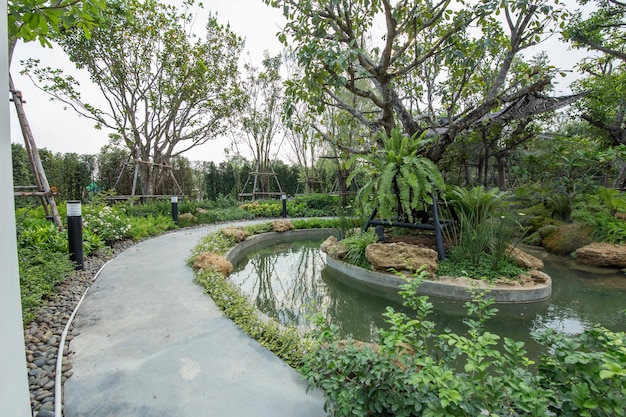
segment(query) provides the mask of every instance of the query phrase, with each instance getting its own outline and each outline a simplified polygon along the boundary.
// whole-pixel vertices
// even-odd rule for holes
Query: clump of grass
[[[373,229],[366,232],[355,234],[344,239],[340,242],[347,248],[347,253],[344,260],[354,265],[365,268],[369,268],[370,264],[366,256],[366,249],[368,245],[378,242],[378,237]]]

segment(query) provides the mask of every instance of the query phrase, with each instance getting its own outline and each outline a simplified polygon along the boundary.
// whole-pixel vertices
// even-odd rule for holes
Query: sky
[[[40,59],[40,65],[63,69],[77,78],[83,88],[98,90],[90,81],[87,72],[77,71],[60,48],[44,48],[37,42],[19,43],[15,50],[11,70],[16,89],[21,91],[26,102],[24,106],[26,114],[38,147],[57,153],[98,154],[102,146],[107,145],[109,131],[94,129],[94,122],[79,115],[70,109],[64,110],[64,104],[57,101],[50,101],[50,96],[36,87],[28,77],[19,74],[22,68],[20,62],[30,58]],[[242,59],[248,60],[248,52],[252,62],[260,62],[266,49],[272,54],[280,53],[283,48],[275,36],[283,19],[281,12],[266,5],[260,0],[204,0],[204,10],[217,13],[218,21],[223,24],[230,23],[231,30],[245,39],[245,49]],[[230,138],[223,138],[210,141],[187,152],[183,155],[191,160],[220,162],[226,159],[224,149],[230,147]],[[11,106],[11,142],[24,144],[14,107]],[[199,18],[196,23],[196,32],[201,32],[204,22]],[[80,91],[86,101],[90,102],[88,92]],[[174,0],[172,4],[179,3]]]
[[[103,146],[108,143],[108,131],[95,129],[93,121],[80,116],[72,110],[65,110],[63,103],[50,101],[50,96],[38,89],[28,77],[19,74],[21,67],[20,62],[29,58],[41,59],[40,65],[63,69],[74,76],[81,84],[83,96],[87,102],[94,102],[89,97],[89,90],[95,91],[98,95],[97,87],[90,83],[87,73],[76,70],[60,48],[45,48],[36,42],[21,43],[16,47],[11,69],[16,88],[22,92],[25,102],[25,110],[38,147],[57,153],[97,154]],[[275,36],[284,21],[280,11],[265,5],[262,0],[205,0],[203,10],[216,12],[218,19],[222,24],[229,23],[234,32],[245,39],[245,49],[243,59],[247,59],[247,53],[253,62],[260,62],[264,51],[268,50],[272,55],[282,52],[282,46]],[[554,37],[526,54],[532,55],[544,49],[548,50],[553,64],[564,70],[571,70],[580,59],[580,53],[570,51]],[[185,153],[184,156],[192,160],[221,162],[226,159],[224,148],[230,148],[230,138],[225,137],[210,141]],[[12,106],[11,127],[11,142],[24,144],[15,112]],[[576,75],[575,71],[557,85],[557,94],[569,94],[568,85]],[[197,24],[199,33],[204,24],[199,17]],[[172,5],[179,2],[171,0]]]

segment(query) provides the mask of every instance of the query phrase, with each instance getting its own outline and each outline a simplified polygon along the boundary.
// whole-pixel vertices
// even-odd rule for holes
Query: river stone
[[[212,269],[226,276],[229,276],[233,269],[233,264],[223,256],[210,252],[205,252],[196,256],[193,263],[193,268],[197,270],[199,269],[203,270]]]
[[[532,255],[528,254],[522,250],[513,246],[509,245],[507,252],[512,261],[518,266],[523,268],[535,270],[540,270],[544,268],[544,264],[542,260]]]
[[[179,219],[184,219],[189,221],[193,223],[196,223],[197,221],[197,217],[191,213],[183,213],[178,216]]]
[[[230,227],[226,227],[221,229],[221,233],[225,236],[233,238],[237,243],[241,242],[247,239],[250,236],[243,226],[232,226]]]
[[[333,258],[340,260],[343,260],[347,254],[348,250],[335,236],[330,236],[320,245],[320,250]]]
[[[294,228],[293,224],[291,221],[287,220],[276,220],[272,221],[272,227],[273,231],[278,232],[284,232],[295,229]]]
[[[438,255],[436,251],[432,249],[408,244],[401,242],[396,243],[374,243],[367,246],[366,251],[366,256],[374,270],[383,271],[388,271],[392,269],[399,271],[407,270],[410,271],[415,271],[424,265],[427,272],[434,275],[438,269]]]
[[[329,247],[336,245],[338,243],[338,239],[334,236],[330,235],[320,246],[320,250],[325,253],[329,253],[328,252]]]
[[[614,266],[622,268],[626,267],[626,244],[622,244],[600,243],[596,242],[575,250],[576,259],[585,264],[595,266],[601,266],[605,267],[610,266]]]

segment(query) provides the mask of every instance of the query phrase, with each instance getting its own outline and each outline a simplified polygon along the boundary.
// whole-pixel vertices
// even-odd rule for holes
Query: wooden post
[[[28,152],[36,183],[40,191],[46,195],[42,197],[42,204],[45,200],[44,209],[48,215],[47,205],[49,207],[55,224],[59,230],[63,230],[63,225],[42,164],[36,144],[23,107],[22,97],[14,87],[12,77],[9,75],[10,90],[24,139],[26,148]]]

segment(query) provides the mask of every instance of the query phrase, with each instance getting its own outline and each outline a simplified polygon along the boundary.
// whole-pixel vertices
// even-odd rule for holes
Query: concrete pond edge
[[[454,283],[432,280],[423,280],[418,289],[418,293],[431,296],[455,300],[472,300],[472,290],[477,288],[489,290],[489,297],[493,298],[496,303],[505,304],[522,304],[540,302],[549,299],[552,293],[552,280],[548,279],[545,283],[538,283],[530,287],[516,287],[508,285],[496,285],[480,280],[470,280],[462,278],[453,278]],[[326,255],[326,266],[337,274],[345,284],[360,287],[390,299],[397,299],[400,286],[406,282],[403,278],[391,273],[386,273],[369,270],[349,264]],[[333,234],[337,234],[336,229],[302,229],[283,232],[271,232],[254,235],[230,249],[225,256],[231,263],[235,264],[248,254],[258,249],[271,245],[299,240],[324,239]]]

